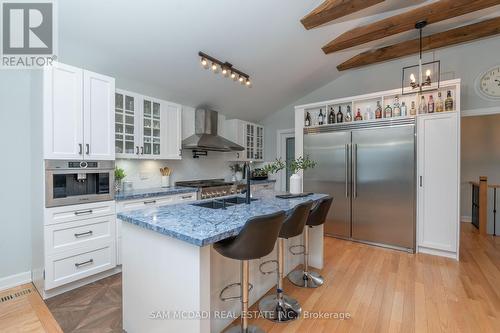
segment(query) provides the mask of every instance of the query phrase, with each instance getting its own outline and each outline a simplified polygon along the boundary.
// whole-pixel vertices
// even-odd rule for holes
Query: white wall
[[[331,99],[351,96],[401,87],[401,73],[402,67],[416,64],[418,60],[416,55],[414,56],[353,70],[347,71],[342,76],[305,96],[298,96],[296,101],[270,115],[262,122],[265,127],[266,140],[265,145],[266,159],[273,159],[276,154],[276,131],[280,129],[294,128],[294,106]],[[462,78],[462,93],[461,100],[462,110],[474,110],[482,108],[499,107],[500,114],[500,103],[485,100],[478,96],[474,88],[474,81],[479,74],[493,65],[500,64],[498,56],[500,52],[500,36],[475,42],[439,50],[434,53],[435,60],[441,60],[442,80],[457,78]],[[428,53],[423,56],[425,61],[432,60],[433,53]],[[335,62],[335,55],[330,56]]]
[[[479,181],[480,176],[488,176],[488,184],[500,184],[500,114],[492,115],[473,117],[463,117],[461,123],[462,138],[461,149],[461,195],[462,199],[461,204],[461,217],[471,217],[471,186],[468,181]],[[493,234],[493,189],[489,189],[489,194],[488,207],[488,231]],[[500,191],[497,189],[497,210],[500,210]],[[500,215],[497,219],[497,226],[500,226]]]
[[[3,157],[0,164],[0,278],[29,271],[31,266],[30,209],[30,113],[30,71],[6,70],[0,70],[0,139]]]

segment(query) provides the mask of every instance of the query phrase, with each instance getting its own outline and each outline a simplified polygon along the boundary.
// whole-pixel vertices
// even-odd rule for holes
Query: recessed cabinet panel
[[[418,119],[419,132],[418,145],[418,163],[419,213],[419,246],[427,248],[456,253],[457,249],[459,219],[457,206],[459,177],[458,172],[459,156],[457,113],[450,113],[423,116]]]
[[[115,84],[114,79],[103,75],[87,71],[84,71],[84,133],[85,143],[84,147],[86,159],[99,160],[112,160],[116,157],[113,143],[115,132],[115,120],[113,116],[114,104],[115,100],[114,98]]]
[[[83,159],[83,153],[83,71],[82,69],[58,63],[44,69],[44,159]]]

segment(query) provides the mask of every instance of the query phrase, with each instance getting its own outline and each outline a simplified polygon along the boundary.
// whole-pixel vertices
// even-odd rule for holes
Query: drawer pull
[[[92,236],[93,235],[93,231],[89,230],[89,231],[81,233],[76,233],[74,234],[75,238],[79,238],[88,236]]]
[[[93,210],[91,209],[87,210],[79,211],[75,211],[74,213],[76,216],[83,215],[92,214]]]
[[[80,263],[75,263],[75,267],[77,268],[81,268],[80,267],[88,265],[93,264],[93,259],[88,259],[90,260]]]
[[[151,200],[149,201],[144,201],[144,205],[145,203],[146,205],[149,204],[155,204],[156,202],[156,200]]]
[[[192,198],[192,195],[187,195],[180,197],[183,199],[187,199]]]

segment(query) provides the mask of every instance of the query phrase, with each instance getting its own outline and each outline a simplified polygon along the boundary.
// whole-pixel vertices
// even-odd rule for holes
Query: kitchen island
[[[223,239],[237,235],[249,218],[282,210],[290,213],[296,205],[308,200],[317,201],[326,196],[322,194],[314,194],[306,197],[293,199],[278,199],[275,191],[262,191],[254,194],[254,201],[249,205],[242,203],[218,209],[204,207],[208,200],[159,207],[126,212],[118,214],[118,218],[124,221],[122,233],[123,261],[123,327],[128,333],[143,332],[219,332],[238,316],[240,307],[239,302],[221,302],[218,295],[223,287],[231,283],[239,282],[239,262],[221,256],[212,249],[212,244]],[[276,279],[274,275],[261,275],[257,267],[262,261],[275,258],[275,252],[266,257],[251,262],[250,273],[250,282],[255,286],[250,294],[250,304],[254,303],[275,284]],[[319,270],[323,264],[323,227],[313,228],[311,234],[310,264]],[[286,274],[302,261],[300,256],[288,256],[285,265]],[[301,238],[289,239],[289,245],[301,244]],[[233,295],[238,295],[240,291],[236,288]]]

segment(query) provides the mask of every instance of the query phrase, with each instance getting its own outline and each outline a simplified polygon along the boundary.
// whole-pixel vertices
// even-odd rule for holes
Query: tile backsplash
[[[173,170],[170,180],[170,185],[173,186],[176,181],[200,179],[223,178],[230,181],[232,174],[229,168],[232,162],[228,162],[228,157],[227,153],[213,152],[208,152],[208,155],[195,159],[192,156],[190,151],[183,151],[183,160],[146,160],[116,159],[116,167],[124,168],[126,175],[124,181],[132,181],[133,187],[138,189],[143,188],[159,187],[161,184],[161,175],[159,169],[166,166]]]

